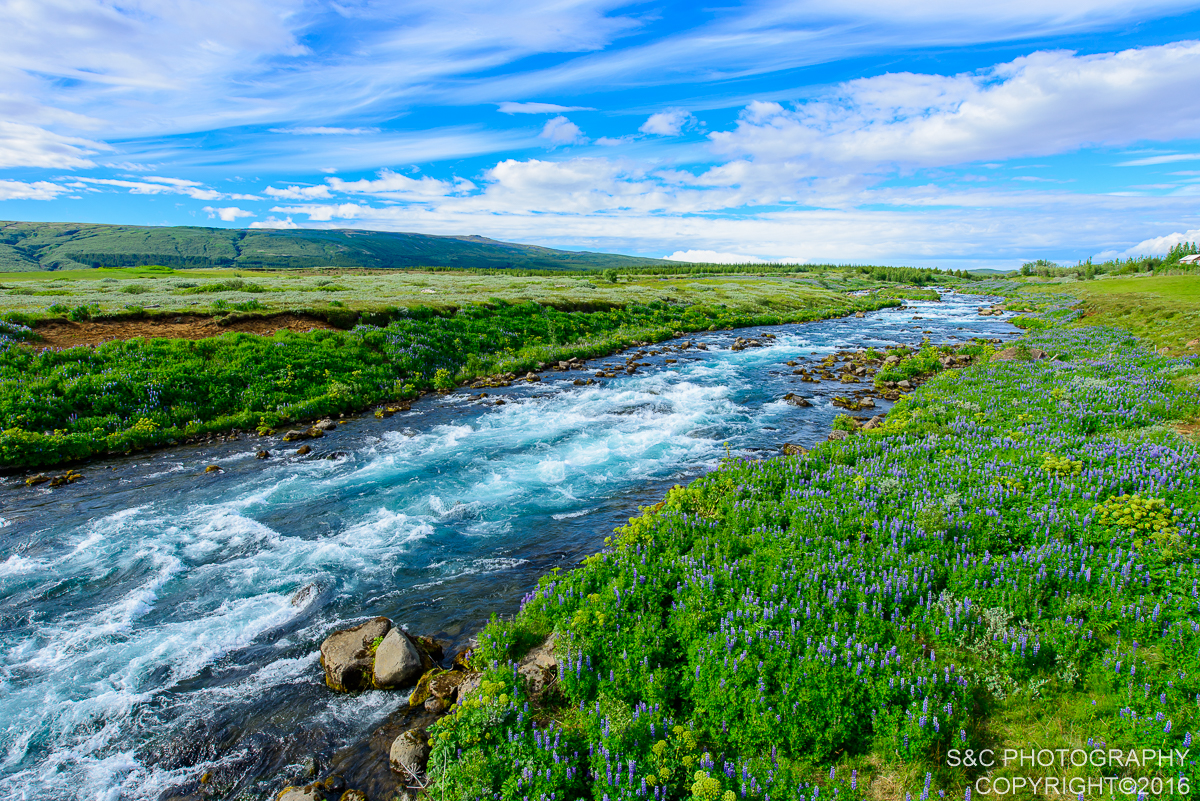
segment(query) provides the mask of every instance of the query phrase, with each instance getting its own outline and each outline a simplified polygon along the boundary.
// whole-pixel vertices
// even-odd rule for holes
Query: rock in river
[[[394,771],[415,778],[423,774],[431,750],[427,742],[425,732],[421,730],[411,730],[402,734],[393,741],[389,755],[389,762]]]
[[[385,637],[391,628],[391,623],[386,617],[378,617],[352,628],[336,632],[328,637],[321,645],[321,663],[325,671],[325,682],[331,689],[341,692],[351,692],[369,687],[372,677],[374,656],[371,651],[371,646],[374,641]]]
[[[374,683],[381,688],[395,688],[410,684],[419,679],[422,673],[432,665],[431,661],[407,633],[398,628],[392,628],[384,637],[375,654],[374,671]]]

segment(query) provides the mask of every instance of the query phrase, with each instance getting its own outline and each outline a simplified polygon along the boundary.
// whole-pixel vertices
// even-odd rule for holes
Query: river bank
[[[27,343],[37,332],[0,319],[0,468],[15,469],[77,463],[98,456],[137,452],[228,432],[266,432],[327,416],[357,412],[381,403],[403,401],[433,390],[444,392],[490,374],[530,371],[568,358],[589,358],[621,351],[637,341],[659,342],[684,332],[811,321],[899,305],[898,299],[875,295],[855,297],[809,288],[744,308],[712,303],[681,304],[656,300],[588,311],[568,311],[531,302],[509,303],[500,299],[459,308],[420,307],[391,310],[380,325],[362,324],[349,331],[322,329],[299,332],[283,329],[268,337],[243,332],[204,339],[113,340],[97,346],[39,350]]]
[[[431,397],[390,418],[360,417],[316,441],[309,456],[296,456],[299,444],[279,444],[270,460],[254,459],[261,442],[215,442],[96,462],[82,481],[53,490],[23,487],[8,494],[1,534],[10,553],[0,583],[8,613],[3,652],[11,655],[8,714],[30,737],[4,744],[18,759],[0,778],[0,788],[13,793],[61,795],[112,787],[135,799],[183,790],[209,772],[216,797],[265,797],[315,755],[324,770],[339,749],[368,735],[399,703],[392,693],[333,696],[320,680],[315,647],[331,631],[377,614],[461,648],[492,611],[513,610],[541,574],[578,564],[639,506],[655,504],[673,484],[688,482],[731,454],[774,455],[785,442],[808,448],[826,438],[849,386],[838,381],[803,382],[785,362],[800,361],[811,371],[830,354],[865,347],[1011,336],[1014,330],[1001,318],[978,316],[979,299],[950,296],[946,300],[805,325],[704,333],[687,339],[708,345],[637,358],[652,365],[590,387],[573,383],[596,372],[543,372],[542,381]],[[775,333],[773,346],[732,350],[737,338],[758,338]],[[789,391],[812,399],[808,409],[786,403]]]

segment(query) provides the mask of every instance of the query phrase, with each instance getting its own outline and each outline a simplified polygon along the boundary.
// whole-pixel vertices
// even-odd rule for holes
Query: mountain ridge
[[[267,269],[332,267],[339,268],[379,268],[452,267],[494,269],[583,270],[669,264],[666,260],[584,251],[568,251],[491,239],[478,235],[439,235],[347,229],[228,229],[197,226],[144,226],[86,223],[0,221],[0,272],[57,270],[156,265],[175,267],[237,267]]]

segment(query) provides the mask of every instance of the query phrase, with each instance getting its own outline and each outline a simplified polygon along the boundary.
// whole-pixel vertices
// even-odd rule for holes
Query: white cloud
[[[306,127],[302,126],[290,128],[273,128],[268,130],[273,133],[277,133],[297,135],[344,135],[355,136],[379,132],[378,128],[357,127],[353,128],[335,127]]]
[[[1076,32],[1161,16],[1195,6],[1195,0],[1059,0],[964,4],[941,0],[904,6],[873,0],[845,3],[828,0],[764,0],[706,15],[710,21],[663,36],[651,31],[643,45],[614,47],[623,36],[640,31],[653,15],[619,0],[533,0],[519,4],[464,0],[451,4],[422,0],[393,4],[364,0],[328,4],[289,0],[42,0],[7,3],[0,33],[0,85],[13,102],[0,108],[4,120],[110,140],[234,128],[239,125],[272,126],[302,141],[318,135],[339,142],[352,137],[371,138],[372,125],[419,105],[494,104],[507,113],[561,113],[579,106],[498,99],[571,95],[542,93],[539,87],[629,87],[667,83],[711,85],[720,78],[741,78],[861,54]],[[139,141],[128,149],[144,146],[167,159],[186,146]],[[530,56],[567,53],[542,70],[530,70]],[[321,124],[330,119],[348,121],[345,127]],[[328,46],[333,41],[353,42],[353,48]],[[372,164],[401,163],[380,158]]]
[[[0,180],[0,200],[53,200],[60,194],[65,193],[70,190],[62,186],[50,182],[40,181],[29,183],[12,180]]]
[[[161,194],[182,194],[198,200],[217,200],[223,197],[222,193],[215,190],[202,188],[202,184],[191,180],[148,176],[141,180],[105,179],[80,176],[77,180],[88,184],[129,189],[130,194],[156,195]]]
[[[579,127],[564,116],[560,115],[547,121],[538,137],[548,140],[554,146],[579,143],[587,141]]]
[[[1147,3],[1133,3],[1128,0],[1050,0],[1046,2],[960,3],[943,0],[902,5],[890,0],[843,2],[839,0],[764,0],[712,15],[712,22],[695,27],[685,27],[668,36],[651,38],[644,44],[586,55],[539,70],[460,85],[457,93],[466,101],[486,102],[497,93],[512,96],[567,92],[580,85],[632,87],[671,84],[713,84],[723,79],[738,79],[864,55],[912,51],[924,47],[954,47],[977,43],[1040,38],[1119,26],[1124,21],[1155,19],[1195,8],[1194,0],[1153,0]]]
[[[578,111],[593,111],[595,108],[580,106],[564,106],[555,104],[534,102],[516,102],[506,101],[498,104],[498,111],[508,114],[535,114],[560,113]]]
[[[946,76],[905,73],[883,75],[844,83],[830,96],[788,109],[777,103],[750,103],[733,131],[709,134],[717,153],[751,159],[757,167],[757,180],[767,180],[783,166],[794,177],[913,167],[945,166],[977,161],[1062,153],[1093,145],[1122,145],[1141,140],[1166,140],[1194,136],[1195,119],[1200,118],[1200,41],[1083,56],[1063,51],[1034,53],[979,73]]]
[[[114,162],[104,163],[102,166],[112,169],[119,170],[125,172],[145,172],[156,168],[157,165],[147,165],[125,161],[120,162]]]
[[[287,217],[283,220],[276,219],[273,215],[265,220],[252,222],[249,226],[250,228],[267,229],[298,229],[300,226],[293,222],[291,216]]]
[[[1136,166],[1148,166],[1185,161],[1189,161],[1200,160],[1200,153],[1186,153],[1184,154],[1178,154],[1155,156],[1132,160],[1119,163],[1115,166],[1127,167]]]
[[[613,147],[625,144],[634,141],[634,137],[628,136],[622,137],[600,137],[594,140],[594,144],[605,147]]]
[[[285,199],[307,200],[316,199],[327,199],[332,197],[328,186],[321,185],[304,187],[292,185],[285,188],[267,187],[263,193],[278,200]]]
[[[338,192],[350,194],[367,194],[394,199],[421,200],[430,200],[444,197],[452,194],[466,192],[476,188],[473,183],[465,179],[457,178],[453,181],[444,181],[425,176],[414,179],[386,169],[380,171],[376,180],[364,179],[356,181],[347,181],[336,177],[326,179],[329,187]],[[312,194],[310,198],[328,197],[328,195]]]
[[[664,136],[678,136],[684,127],[694,121],[693,115],[681,109],[668,109],[668,110],[650,115],[638,130],[648,134]]]
[[[688,250],[684,251],[677,251],[663,258],[667,260],[685,262],[707,264],[764,264],[769,262],[756,257],[739,254],[713,251],[709,250]]]
[[[36,126],[16,122],[0,121],[0,168],[16,168],[23,167],[61,169],[88,168],[96,165],[89,157],[99,152],[113,149],[105,143],[73,136],[60,135]]]
[[[226,222],[235,222],[240,218],[257,216],[255,213],[241,209],[237,207],[226,207],[216,208],[207,206],[202,209],[209,214],[210,218],[215,216]]]
[[[1146,239],[1123,251],[1110,250],[1098,254],[1094,257],[1098,260],[1107,260],[1115,258],[1126,258],[1144,256],[1161,256],[1166,254],[1174,247],[1180,244],[1200,241],[1200,228]]]
[[[377,207],[367,204],[319,204],[271,209],[275,213],[309,216],[303,227],[349,227],[373,230],[417,231],[451,235],[471,232],[506,241],[526,242],[554,247],[651,254],[707,250],[736,257],[752,254],[765,261],[849,262],[1014,269],[1032,256],[1074,262],[1095,252],[1079,248],[1081,242],[1097,249],[1119,250],[1164,230],[1185,231],[1195,227],[1194,208],[1165,197],[1122,197],[1094,194],[980,191],[960,193],[929,187],[876,190],[864,200],[871,207],[785,210],[728,215],[717,213],[680,214],[655,210],[653,197],[633,170],[626,173],[604,159],[577,159],[565,164],[513,162],[490,179],[485,196],[451,197],[435,203]],[[914,208],[933,208],[933,213],[914,212]]]

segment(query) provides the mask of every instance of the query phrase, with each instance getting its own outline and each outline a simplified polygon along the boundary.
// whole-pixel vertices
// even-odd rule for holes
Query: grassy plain
[[[1158,347],[1181,353],[1187,351],[1187,343],[1200,339],[1200,277],[1184,275],[1162,275],[1144,274],[1131,277],[1105,277],[1094,280],[1056,280],[1022,279],[1010,282],[1012,291],[1017,292],[1015,305],[1023,305],[1023,300],[1041,298],[1049,303],[1061,303],[1065,299],[1073,299],[1083,311],[1083,316],[1074,324],[1078,326],[1103,325],[1118,326],[1133,333]]]
[[[299,312],[330,316],[418,307],[447,310],[499,299],[512,303],[533,302],[562,309],[597,309],[658,300],[673,304],[723,305],[738,311],[789,311],[825,303],[841,290],[881,286],[853,272],[790,276],[622,276],[615,282],[569,274],[530,277],[439,272],[377,271],[250,271],[226,269],[103,268],[52,272],[0,273],[0,313],[15,313],[32,319],[68,315],[76,309],[76,317],[99,317],[177,314],[183,312],[206,314]]]

